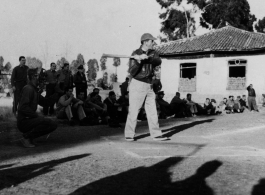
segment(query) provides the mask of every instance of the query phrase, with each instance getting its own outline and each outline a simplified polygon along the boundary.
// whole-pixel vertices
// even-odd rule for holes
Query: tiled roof
[[[214,30],[210,32],[200,36],[173,41],[156,46],[156,50],[158,51],[160,55],[188,54],[193,53],[208,51],[248,51],[265,48],[265,34],[261,33],[251,32],[243,30],[231,26],[227,26],[220,29]]]

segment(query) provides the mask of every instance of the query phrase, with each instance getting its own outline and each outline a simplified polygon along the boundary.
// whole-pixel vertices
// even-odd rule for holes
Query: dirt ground
[[[137,141],[127,143],[124,139],[123,128],[111,128],[104,126],[82,127],[78,126],[70,127],[60,123],[58,128],[48,139],[44,137],[37,139],[38,147],[31,149],[24,148],[17,142],[9,143],[10,139],[16,134],[12,131],[0,134],[0,194],[23,194],[27,195],[34,194],[146,194],[220,195],[250,195],[265,194],[265,131],[265,109],[258,113],[229,114],[221,116],[197,117],[182,119],[176,119],[160,120],[160,127],[172,140],[165,142],[157,142],[152,140],[149,135],[147,122],[139,122],[137,128]],[[9,123],[1,123],[1,128],[5,124],[9,129],[14,127]]]

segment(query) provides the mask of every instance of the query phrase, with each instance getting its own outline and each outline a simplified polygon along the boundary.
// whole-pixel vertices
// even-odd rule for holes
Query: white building
[[[157,46],[157,50],[162,58],[161,75],[161,79],[163,86],[162,90],[166,93],[165,99],[170,101],[178,90],[181,94],[182,98],[186,97],[186,93],[191,93],[194,100],[199,103],[203,103],[207,97],[216,99],[219,102],[223,97],[242,95],[247,95],[246,87],[251,83],[256,91],[258,103],[261,103],[262,95],[265,91],[265,34],[245,31],[231,26],[227,26],[220,29],[212,31],[200,36],[174,41]]]

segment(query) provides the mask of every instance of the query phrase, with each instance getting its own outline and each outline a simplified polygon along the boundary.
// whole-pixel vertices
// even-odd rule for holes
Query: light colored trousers
[[[162,135],[162,131],[159,128],[158,120],[157,111],[155,100],[155,94],[152,89],[150,84],[146,83],[133,79],[132,79],[130,84],[129,87],[129,112],[127,118],[125,129],[125,137],[134,137],[135,135],[135,130],[137,123],[137,118],[139,111],[143,104],[143,103],[145,99],[145,109],[147,116],[148,123],[151,136],[152,138],[157,137]]]

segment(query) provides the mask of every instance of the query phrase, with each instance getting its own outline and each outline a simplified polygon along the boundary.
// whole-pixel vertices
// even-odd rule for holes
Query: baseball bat
[[[113,58],[117,57],[120,58],[134,58],[134,56],[126,55],[110,54],[103,54],[102,57]]]

